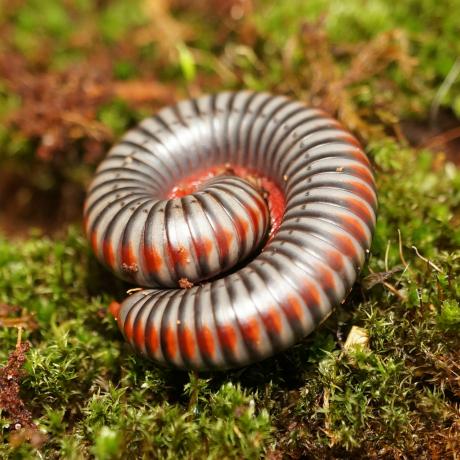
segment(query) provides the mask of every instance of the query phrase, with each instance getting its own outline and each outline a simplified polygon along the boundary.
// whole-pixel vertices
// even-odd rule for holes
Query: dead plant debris
[[[10,420],[13,429],[18,430],[22,428],[36,428],[30,412],[26,407],[20,396],[20,384],[21,380],[24,375],[23,366],[27,358],[26,354],[30,347],[30,342],[23,342],[18,344],[15,350],[10,354],[6,365],[0,368],[0,407]]]

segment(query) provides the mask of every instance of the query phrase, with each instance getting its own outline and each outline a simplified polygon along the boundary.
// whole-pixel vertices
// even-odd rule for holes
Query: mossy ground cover
[[[0,313],[0,390],[0,458],[122,459],[130,458],[453,458],[460,450],[460,171],[443,155],[446,150],[454,160],[453,136],[442,133],[440,113],[458,126],[460,81],[456,75],[459,25],[452,11],[459,11],[460,1],[408,1],[395,4],[381,0],[264,2],[198,1],[191,8],[187,1],[129,2],[118,0],[108,2],[0,1],[0,160],[1,164]],[[378,223],[369,263],[347,300],[319,330],[287,352],[247,368],[224,373],[198,375],[160,368],[132,354],[106,310],[111,300],[124,298],[127,287],[98,266],[81,231],[80,216],[84,188],[107,147],[127,128],[153,110],[179,98],[227,88],[247,88],[287,93],[330,111],[361,138],[375,167],[380,202]],[[437,137],[436,151],[408,144],[402,121],[420,119]],[[370,337],[363,347],[344,346],[353,325]],[[7,396],[16,400],[16,411],[6,403]]]

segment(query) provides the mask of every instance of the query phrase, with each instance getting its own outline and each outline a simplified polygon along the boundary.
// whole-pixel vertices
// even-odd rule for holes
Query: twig
[[[422,144],[422,147],[427,148],[431,148],[437,145],[447,144],[447,143],[460,137],[460,127],[455,127],[430,138]]]
[[[388,240],[385,253],[385,257],[384,261],[385,265],[385,271],[388,272],[389,272],[388,261],[389,255],[390,243],[391,245],[390,240]]]
[[[403,301],[405,301],[407,300],[406,296],[405,296],[398,291],[394,286],[389,283],[385,281],[383,281],[382,284],[389,290]]]
[[[19,348],[21,344],[22,334],[22,326],[19,326],[18,329],[18,335],[16,345],[17,350]]]
[[[404,269],[401,274],[401,275],[398,280],[396,284],[400,284],[404,275],[409,268],[410,264],[408,264]]]
[[[394,286],[387,282],[383,280],[382,281],[378,281],[383,285],[389,290],[403,301],[405,301],[407,300],[406,296],[405,296],[398,291]],[[373,268],[369,267],[369,270],[372,274],[376,273],[371,269]]]
[[[424,257],[421,255],[416,247],[417,246],[412,246],[412,248],[415,252],[418,257],[425,262],[434,269],[440,273],[443,273],[442,269],[440,268],[428,259]]]
[[[405,259],[403,253],[402,241],[402,237],[400,229],[398,227],[398,231],[399,247],[399,252],[400,258],[402,262],[406,269],[408,268],[408,264]]]

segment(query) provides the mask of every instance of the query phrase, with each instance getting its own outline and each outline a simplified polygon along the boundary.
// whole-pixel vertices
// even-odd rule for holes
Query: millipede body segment
[[[158,362],[184,369],[208,370],[238,367],[263,359],[294,344],[312,331],[347,295],[364,263],[375,225],[377,201],[373,175],[368,159],[355,138],[323,112],[282,96],[247,91],[222,93],[181,102],[143,121],[114,146],[98,169],[89,190],[84,212],[86,232],[97,258],[119,277],[149,289],[139,291],[127,298],[116,313],[118,324],[127,341],[140,353]]]

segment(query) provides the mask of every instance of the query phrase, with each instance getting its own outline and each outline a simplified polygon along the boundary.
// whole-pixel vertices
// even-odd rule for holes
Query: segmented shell
[[[354,137],[323,112],[282,96],[244,91],[223,93],[185,101],[162,110],[125,135],[102,162],[90,187],[85,207],[85,226],[96,256],[117,275],[140,285],[155,288],[137,292],[124,300],[118,315],[118,324],[125,337],[137,351],[158,362],[182,368],[202,370],[237,367],[263,359],[290,346],[311,332],[349,292],[365,260],[375,225],[377,201],[372,171],[367,157]],[[266,238],[270,220],[266,203],[260,190],[235,176],[217,176],[195,192],[180,198],[167,199],[167,194],[178,182],[200,171],[226,164],[244,167],[274,181],[284,193],[285,211],[279,230],[255,258],[244,263],[259,248]],[[177,288],[182,279],[195,283],[214,277],[220,273],[222,277],[185,289]],[[241,267],[228,275],[224,272],[235,266]]]

